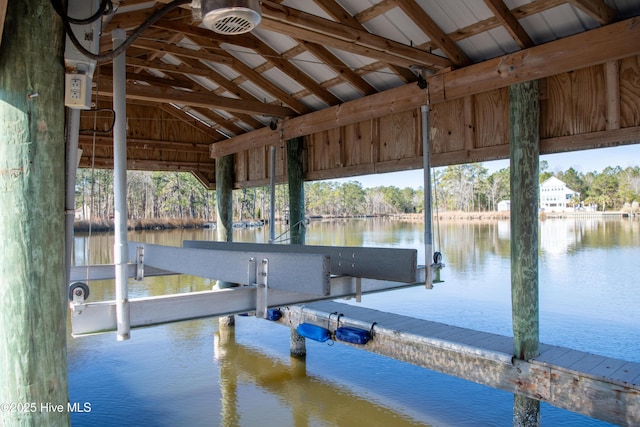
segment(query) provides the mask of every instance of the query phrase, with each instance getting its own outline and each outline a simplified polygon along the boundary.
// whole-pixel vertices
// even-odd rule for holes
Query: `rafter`
[[[192,153],[209,154],[209,144],[195,144],[190,142],[170,141],[162,141],[140,138],[127,138],[127,148],[131,150],[157,150],[169,152],[186,151]],[[81,134],[79,137],[79,144],[84,147],[95,145],[97,147],[111,149],[113,148],[113,138],[110,136],[98,136],[94,137],[93,135]]]
[[[428,77],[431,103],[437,103],[504,87],[521,82],[545,77],[633,55],[640,55],[640,45],[635,41],[640,39],[640,17],[575,35],[461,69]],[[424,94],[411,84],[303,116],[285,120],[282,125],[284,139],[307,135],[332,128],[421,106],[424,102]],[[274,143],[281,137],[266,127],[225,141],[211,145],[211,156],[216,157]],[[353,114],[343,114],[346,110]]]
[[[348,82],[356,88],[362,95],[368,95],[376,92],[375,88],[374,88],[361,77],[347,66],[343,62],[324,47],[313,43],[303,42],[304,47],[321,61],[338,73],[342,80]]]
[[[447,59],[376,35],[293,9],[282,6],[265,0],[262,4],[263,15],[262,28],[290,35],[295,38],[314,42],[319,44],[370,57],[381,61],[406,67],[418,65],[433,69],[439,69],[449,67],[452,63]]]
[[[359,23],[365,22],[373,19],[379,16],[384,14],[397,6],[396,0],[384,0],[359,13],[355,17]]]
[[[314,2],[324,10],[328,14],[339,23],[361,30],[365,30],[362,24],[355,17],[351,15],[339,4],[334,0],[314,0]],[[385,64],[405,82],[415,81],[415,75],[405,67],[400,67],[393,64]]]
[[[534,46],[534,42],[518,21],[514,16],[506,5],[503,0],[485,0],[486,4],[496,17],[502,24],[507,31],[516,42],[520,48],[526,48]]]
[[[569,0],[569,2],[593,18],[601,24],[607,24],[615,21],[617,17],[614,10],[606,4],[604,0]]]
[[[127,98],[140,100],[171,103],[209,108],[215,108],[235,112],[256,114],[274,117],[288,117],[296,115],[294,111],[288,108],[259,102],[236,99],[204,93],[198,93],[168,88],[149,86],[135,85],[128,83],[126,88]],[[108,83],[107,79],[103,79],[104,84],[99,87],[98,94],[103,95],[113,96],[112,81]]]
[[[334,105],[341,102],[337,97],[324,88],[300,69],[294,66],[288,61],[282,58],[280,54],[265,43],[259,40],[259,47],[255,50],[264,56],[267,61],[271,63],[281,71],[288,75],[304,87],[308,89],[316,96],[325,102],[329,105]]]
[[[396,0],[397,4],[403,11],[431,40],[433,44],[444,52],[454,65],[463,66],[472,63],[468,57],[451,39],[414,0]]]
[[[224,63],[246,78],[290,107],[299,114],[309,113],[309,108],[233,56],[225,52],[219,47],[219,43],[223,41],[257,51],[262,48],[266,51],[265,44],[253,36],[242,35],[230,37],[221,36],[211,40],[211,31],[181,23],[165,20],[161,20],[156,24],[163,28],[182,32],[202,47],[201,51],[210,47],[215,47],[220,52],[213,55],[225,58]],[[298,69],[281,60],[276,63],[271,57],[280,56],[277,52],[272,50],[263,54],[269,53],[272,55],[266,58],[270,67],[277,67],[287,74],[292,73],[291,78],[298,80],[301,84],[306,83],[317,88],[316,95],[323,99],[336,103],[340,101]]]

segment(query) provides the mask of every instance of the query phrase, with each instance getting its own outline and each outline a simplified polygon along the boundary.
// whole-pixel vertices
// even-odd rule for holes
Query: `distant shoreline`
[[[182,229],[215,228],[215,222],[199,219],[183,219],[166,218],[162,219],[136,219],[127,221],[129,231],[140,230],[163,230]],[[461,212],[457,211],[434,212],[434,220],[447,221],[510,220],[510,211]],[[593,212],[574,211],[570,212],[540,212],[540,219],[577,218],[639,218],[638,214],[632,215],[626,212],[617,211]],[[416,213],[405,213],[407,214],[371,215],[336,216],[321,216],[317,215],[307,217],[307,221],[328,221],[358,219],[370,219],[379,218],[397,221],[424,222],[424,215]],[[78,233],[99,232],[107,232],[115,230],[113,220],[102,220],[90,221],[83,220],[74,222],[74,231]],[[268,224],[268,220],[235,222],[233,227],[252,227],[258,222],[262,224]]]

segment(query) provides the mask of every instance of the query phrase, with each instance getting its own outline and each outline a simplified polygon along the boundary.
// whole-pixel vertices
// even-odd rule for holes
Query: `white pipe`
[[[78,160],[79,125],[80,125],[80,109],[68,109],[66,151],[66,183],[65,206],[65,239],[66,285],[70,284],[70,273],[72,261],[72,252],[74,233],[75,205],[75,189]]]
[[[269,228],[270,234],[269,243],[274,243],[275,239],[275,194],[276,154],[276,147],[271,145],[270,150],[270,211]]]
[[[117,337],[118,341],[130,339],[130,310],[128,298],[128,278],[127,271],[128,255],[127,232],[127,217],[126,192],[127,188],[126,117],[126,60],[124,52],[113,59],[113,107],[115,114],[115,123],[113,132],[114,150],[114,200],[115,214],[114,218],[115,234],[114,248]],[[125,31],[121,29],[115,29],[112,33],[113,46],[115,48],[124,42],[126,35]]]
[[[433,265],[432,267],[433,249],[432,221],[433,217],[432,209],[431,186],[430,142],[429,105],[428,100],[426,104],[421,107],[422,119],[423,166],[424,186],[424,232],[425,254],[426,282],[425,286],[429,289],[433,287],[432,283]]]

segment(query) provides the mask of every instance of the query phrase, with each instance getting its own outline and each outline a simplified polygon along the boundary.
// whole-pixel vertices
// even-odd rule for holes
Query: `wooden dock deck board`
[[[540,344],[540,355],[534,359],[522,361],[513,358],[513,341],[511,337],[381,311],[333,301],[323,301],[301,306],[293,306],[283,309],[284,316],[279,322],[294,328],[300,323],[307,322],[327,328],[333,332],[338,326],[351,326],[369,330],[373,324],[374,337],[365,345],[347,344],[372,352],[454,376],[543,401],[562,408],[620,425],[640,425],[640,363],[632,362],[547,344]]]

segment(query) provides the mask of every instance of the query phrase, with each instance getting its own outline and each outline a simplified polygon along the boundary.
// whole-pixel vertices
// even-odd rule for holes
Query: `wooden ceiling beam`
[[[328,105],[336,105],[342,101],[323,87],[299,68],[294,66],[287,60],[282,58],[280,54],[265,43],[259,40],[259,46],[255,51],[260,54],[270,63],[304,87]]]
[[[551,42],[463,68],[428,77],[430,102],[437,103],[508,86],[516,83],[542,78],[640,54],[640,16]],[[418,107],[424,104],[426,94],[411,84],[403,86],[302,116],[284,120],[278,129],[283,131],[282,139],[303,136],[337,127]],[[265,127],[219,143],[211,144],[211,156],[216,157],[277,143],[280,137],[279,133]]]
[[[442,69],[450,66],[452,62],[447,59],[376,35],[290,8],[285,7],[266,0],[262,2],[263,20],[260,24],[261,28],[289,35],[294,38],[300,39],[358,54],[392,64],[408,67],[418,65],[432,69]]]
[[[126,90],[127,99],[133,99],[195,106],[225,110],[235,112],[263,115],[273,117],[290,117],[296,115],[294,111],[288,108],[254,101],[236,99],[204,93],[191,92],[169,88],[141,85],[134,85],[128,82]],[[102,95],[113,96],[112,81],[103,77],[103,83],[98,88],[98,94]]]
[[[250,81],[272,96],[291,108],[299,114],[305,114],[311,111],[307,106],[303,104],[294,97],[264,77],[258,72],[235,58],[231,55],[225,52],[223,55],[229,59],[229,67],[242,76],[246,80]],[[273,63],[269,65],[273,68]],[[218,49],[222,51],[222,47]]]
[[[358,22],[362,23],[374,19],[379,16],[384,14],[398,6],[395,0],[384,0],[359,13],[355,17]]]
[[[166,51],[171,53],[183,61],[187,61],[184,58],[203,60],[226,65],[251,81],[265,91],[271,94],[275,98],[281,101],[299,114],[305,114],[311,111],[308,107],[277,86],[243,63],[229,54],[221,48],[216,46],[220,53],[214,54],[210,54],[204,47],[197,50],[186,48],[178,48],[190,51],[183,55],[184,51],[171,48]],[[216,71],[212,70],[216,77],[211,79],[220,86],[223,86],[230,81],[221,75]],[[205,39],[200,36],[193,36],[190,38],[200,46],[200,44],[207,44],[211,45],[211,39]],[[193,61],[189,63],[193,68],[198,67],[197,63]],[[226,89],[235,94],[239,89],[233,89],[228,88]],[[208,70],[211,70],[206,65],[200,62],[201,66]],[[161,46],[152,45],[154,49]]]
[[[251,35],[239,35],[230,37],[221,35],[212,36],[213,32],[181,23],[161,20],[156,24],[167,29],[171,28],[176,31],[180,31],[202,47],[202,50],[193,52],[199,52],[203,51],[208,52],[208,48],[213,47],[221,52],[213,55],[224,58],[223,64],[228,66],[288,106],[299,114],[304,114],[311,111],[308,107],[301,103],[296,99],[249,67],[219,47],[219,42],[231,43],[243,47],[257,50],[264,45],[261,41]],[[211,59],[204,58],[213,62],[218,62]],[[312,79],[310,84],[316,84]],[[272,62],[270,66],[275,66]],[[289,69],[294,69],[291,65]]]
[[[640,17],[630,19],[547,43],[446,73],[432,76],[428,79],[432,88],[430,94],[432,102],[438,102],[508,86],[517,83],[546,77],[557,74],[639,54],[640,50]]]
[[[604,0],[569,0],[570,3],[581,10],[585,13],[590,16],[603,25],[614,22],[617,18],[616,12],[606,4]]]
[[[507,31],[516,42],[521,49],[529,48],[535,45],[533,41],[506,5],[503,0],[485,0],[485,3]]]
[[[426,91],[421,90],[412,84],[378,93],[356,100],[347,102],[302,116],[281,122],[276,131],[266,127],[236,137],[229,140],[211,144],[211,156],[215,158],[263,146],[278,144],[281,139],[285,140],[318,132],[374,118],[408,110],[418,105],[425,105],[427,98]]]
[[[127,149],[136,150],[156,150],[172,152],[182,151],[187,152],[205,154],[209,153],[209,144],[197,144],[189,142],[169,141],[160,141],[147,139],[127,137]],[[113,148],[113,138],[110,136],[96,136],[94,142],[94,137],[91,135],[79,134],[79,144],[82,146],[91,146],[95,143],[96,147],[107,148]]]
[[[231,66],[236,61],[227,55],[211,53],[201,48],[197,49],[198,50],[185,47],[181,47],[171,43],[146,40],[138,38],[133,42],[132,46],[173,55],[180,58],[188,58],[200,60],[204,60]],[[182,33],[181,36],[185,36]]]
[[[362,95],[367,95],[375,93],[376,89],[367,82],[359,75],[350,68],[326,48],[317,44],[302,41],[307,50],[315,56],[327,66],[334,70],[339,75],[341,80],[347,82],[357,89]]]
[[[179,108],[170,104],[161,104],[160,108],[168,114],[194,127],[206,135],[214,141],[220,141],[224,139],[215,129],[216,125],[211,126],[205,123],[188,114],[192,107]]]
[[[367,31],[366,30],[361,23],[355,17],[351,15],[339,4],[334,0],[314,0],[314,2],[324,10],[328,14],[339,23],[361,30]],[[398,75],[399,78],[405,82],[411,82],[416,80],[416,76],[409,70],[405,67],[401,67],[388,63],[385,65]],[[354,70],[355,74],[361,74],[363,73],[358,73]]]
[[[190,172],[195,170],[200,171],[211,172],[215,172],[215,164],[213,159],[211,163],[207,162],[179,161],[164,161],[141,159],[135,159],[129,158],[127,161],[127,170],[140,170],[159,171],[157,170],[171,171]],[[80,162],[80,167],[89,167],[93,166],[98,169],[113,168],[113,157],[103,157],[99,156],[93,157],[87,157],[83,156]],[[90,159],[93,163],[89,163]]]
[[[399,7],[418,28],[426,34],[435,46],[444,52],[454,65],[459,66],[469,65],[471,62],[469,58],[433,20],[424,10],[424,9],[413,0],[396,0]],[[495,1],[502,1],[500,0],[492,0]]]

